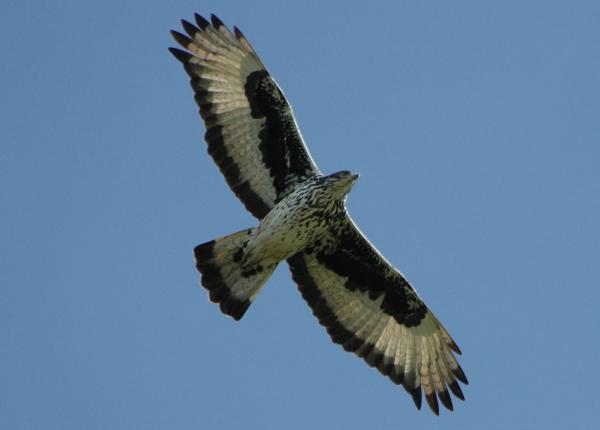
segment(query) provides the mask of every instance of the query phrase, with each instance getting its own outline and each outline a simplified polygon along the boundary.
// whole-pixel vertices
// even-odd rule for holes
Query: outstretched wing
[[[356,354],[397,384],[401,384],[412,396],[418,409],[421,405],[422,389],[431,408],[437,415],[439,411],[437,397],[449,410],[453,409],[448,387],[456,397],[465,400],[457,380],[467,385],[467,380],[453,353],[461,353],[458,347],[438,320],[422,301],[401,273],[388,263],[361,233],[348,216],[333,238],[321,242],[331,244],[325,249],[309,249],[288,259],[293,278],[318,320],[326,329],[334,342],[342,345],[345,350]]]
[[[205,139],[208,144],[208,151],[225,177],[228,184],[250,212],[259,219],[264,217],[279,199],[297,183],[319,172],[304,143],[291,109],[282,92],[242,33],[235,26],[232,34],[216,16],[211,16],[212,23],[195,14],[196,26],[182,19],[182,24],[189,37],[176,31],[171,31],[174,37],[188,52],[175,48],[169,48],[175,57],[182,62],[190,80],[206,129]]]

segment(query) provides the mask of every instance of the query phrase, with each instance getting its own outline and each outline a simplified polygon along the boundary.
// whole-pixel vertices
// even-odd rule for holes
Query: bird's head
[[[339,198],[344,198],[349,192],[357,180],[359,176],[359,174],[344,170],[345,171],[340,171],[325,177],[326,182],[328,185],[328,187],[335,196]]]

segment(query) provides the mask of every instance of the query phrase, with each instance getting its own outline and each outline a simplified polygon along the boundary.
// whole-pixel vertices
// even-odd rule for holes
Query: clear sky
[[[598,423],[600,371],[600,1],[388,1],[349,2],[175,1],[4,1],[0,6],[0,299],[0,429],[399,429],[406,428],[483,429],[588,429]],[[456,401],[455,412],[435,417],[425,408],[418,412],[405,392],[330,341],[300,296],[284,263],[239,324],[223,316],[199,286],[191,252],[194,245],[256,223],[229,190],[204,149],[203,130],[184,71],[166,49],[174,44],[167,31],[195,13],[216,13],[229,25],[237,24],[251,41],[290,100],[309,148],[323,172],[351,169],[362,174],[349,199],[350,210],[363,231],[411,281],[463,349],[462,364],[472,384],[465,388],[466,402]]]

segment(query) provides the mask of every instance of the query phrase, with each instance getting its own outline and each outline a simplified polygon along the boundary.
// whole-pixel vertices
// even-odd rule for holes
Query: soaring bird
[[[359,175],[346,171],[323,175],[309,153],[285,96],[241,31],[234,26],[233,33],[214,14],[209,21],[196,13],[195,25],[182,19],[184,34],[172,30],[173,37],[185,50],[170,48],[171,53],[181,62],[188,75],[206,129],[205,138],[208,150],[230,187],[245,206],[259,221],[259,225],[198,245],[193,251],[202,286],[208,290],[210,301],[219,304],[222,312],[239,321],[279,263],[286,259],[293,279],[321,325],[325,327],[332,340],[363,359],[410,393],[417,408],[421,408],[422,390],[432,411],[439,415],[438,398],[447,409],[453,409],[449,391],[463,401],[464,397],[458,382],[469,383],[454,354],[461,354],[458,346],[402,274],[385,259],[361,232],[348,214],[345,199]]]

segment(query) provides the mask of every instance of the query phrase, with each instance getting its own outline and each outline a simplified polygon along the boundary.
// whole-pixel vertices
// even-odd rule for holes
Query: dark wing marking
[[[345,350],[353,352],[398,384],[402,384],[411,395],[417,407],[421,407],[421,390],[425,392],[426,399],[434,413],[439,414],[437,398],[449,409],[454,409],[447,388],[457,397],[465,400],[457,380],[467,385],[467,380],[453,353],[461,352],[442,325],[422,301],[401,273],[388,263],[363,235],[348,216],[339,231],[334,233],[338,240],[323,241],[336,244],[328,249],[316,249],[298,254],[288,259],[293,278],[318,320],[326,329],[334,342],[342,345]]]
[[[208,144],[208,151],[220,169],[230,187],[253,215],[260,219],[297,183],[319,172],[304,143],[292,111],[283,93],[270,75],[252,47],[236,27],[232,34],[214,14],[210,22],[196,14],[196,26],[186,21],[182,21],[183,28],[189,36],[173,31],[172,35],[188,52],[174,48],[169,49],[182,64],[191,78],[190,82],[206,128],[205,140]]]

